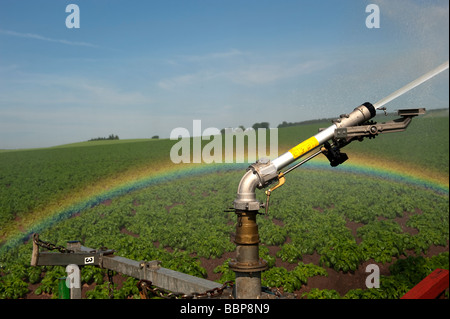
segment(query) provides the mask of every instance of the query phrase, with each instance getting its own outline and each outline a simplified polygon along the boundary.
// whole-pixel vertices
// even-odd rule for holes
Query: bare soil
[[[394,257],[390,263],[378,263],[373,260],[369,260],[361,264],[356,271],[346,273],[327,267],[322,267],[328,272],[328,276],[316,276],[308,279],[308,283],[299,290],[294,292],[299,299],[303,293],[308,292],[313,288],[324,289],[332,289],[337,291],[341,296],[346,294],[350,289],[366,289],[365,283],[368,273],[364,272],[368,264],[378,264],[380,271],[380,275],[389,276],[390,274],[389,267],[399,258],[406,258],[404,255],[398,258]],[[199,257],[202,267],[206,268],[207,274],[206,279],[213,281],[219,280],[221,274],[214,273],[214,269],[229,258],[235,258],[235,252],[228,252],[223,254],[220,258],[210,259]],[[404,231],[414,235],[418,233],[417,229],[405,225],[411,214],[406,212],[403,216],[395,218],[395,221],[401,226]],[[428,250],[426,254],[420,254],[425,257],[430,257],[440,253],[449,251],[449,241],[445,247],[432,245]],[[48,294],[35,295],[34,291],[40,284],[29,284],[30,292],[26,295],[25,299],[50,299],[52,296]],[[311,263],[319,265],[320,255],[315,252],[311,255],[303,255],[302,262],[306,264]],[[348,221],[346,226],[350,229],[358,244],[362,241],[357,235],[357,229],[364,224]],[[277,256],[275,264],[276,267],[283,267],[290,271],[296,267],[298,263],[292,263],[284,262]],[[119,290],[126,279],[122,275],[118,274],[113,277],[114,284],[118,284]],[[269,250],[269,255],[276,257],[276,253],[281,249],[281,246],[267,246]],[[87,291],[95,288],[95,283],[90,285],[85,284],[82,288],[82,298],[85,298]],[[140,236],[123,228],[121,232],[137,237]],[[417,256],[414,251],[406,251],[407,255]],[[283,221],[273,220],[278,225],[283,226]],[[164,247],[168,252],[173,252],[172,247]],[[154,245],[159,248],[159,243],[155,241]],[[166,207],[169,214],[172,207]],[[292,241],[288,237],[285,243]],[[177,202],[173,207],[182,204]],[[109,203],[103,203],[108,205]]]

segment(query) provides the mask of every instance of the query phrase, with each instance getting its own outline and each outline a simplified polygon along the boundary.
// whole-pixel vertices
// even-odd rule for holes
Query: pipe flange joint
[[[261,259],[257,262],[239,262],[235,259],[231,259],[228,265],[230,269],[236,272],[244,272],[249,273],[260,272],[264,271],[268,269],[268,265],[266,261],[262,259]]]
[[[261,207],[261,203],[258,201],[247,201],[243,200],[239,201],[240,200],[235,200],[233,203],[234,207],[236,210],[249,211],[258,211]]]
[[[265,187],[269,185],[278,175],[277,170],[275,166],[270,160],[270,159],[265,158],[261,158],[255,163],[251,165],[250,166],[247,170],[252,170],[254,174],[257,174],[259,178],[259,183],[256,187],[260,189]]]

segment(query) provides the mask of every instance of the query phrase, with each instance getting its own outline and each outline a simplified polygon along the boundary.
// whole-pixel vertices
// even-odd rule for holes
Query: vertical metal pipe
[[[235,240],[236,246],[236,259],[232,259],[229,264],[230,267],[235,273],[236,278],[235,283],[234,297],[238,299],[255,299],[259,297],[261,293],[261,272],[267,268],[267,263],[259,258],[259,241],[260,243],[256,218],[258,211],[248,211],[236,210],[237,217],[236,234]]]
[[[239,299],[259,299],[261,295],[261,271],[252,273],[240,272],[236,270],[235,273],[235,285],[233,293],[234,298]]]

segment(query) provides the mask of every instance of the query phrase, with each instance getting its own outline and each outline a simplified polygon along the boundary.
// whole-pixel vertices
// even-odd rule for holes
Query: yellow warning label
[[[317,139],[313,136],[289,150],[289,151],[293,156],[295,159],[308,152],[319,145],[319,143]]]

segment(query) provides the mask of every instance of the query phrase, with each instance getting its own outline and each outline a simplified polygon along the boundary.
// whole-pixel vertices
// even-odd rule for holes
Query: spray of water
[[[415,80],[400,89],[396,91],[374,104],[375,109],[380,109],[382,106],[396,98],[404,94],[419,85],[423,83],[432,78],[443,71],[449,68],[449,61],[446,61],[446,62]]]

